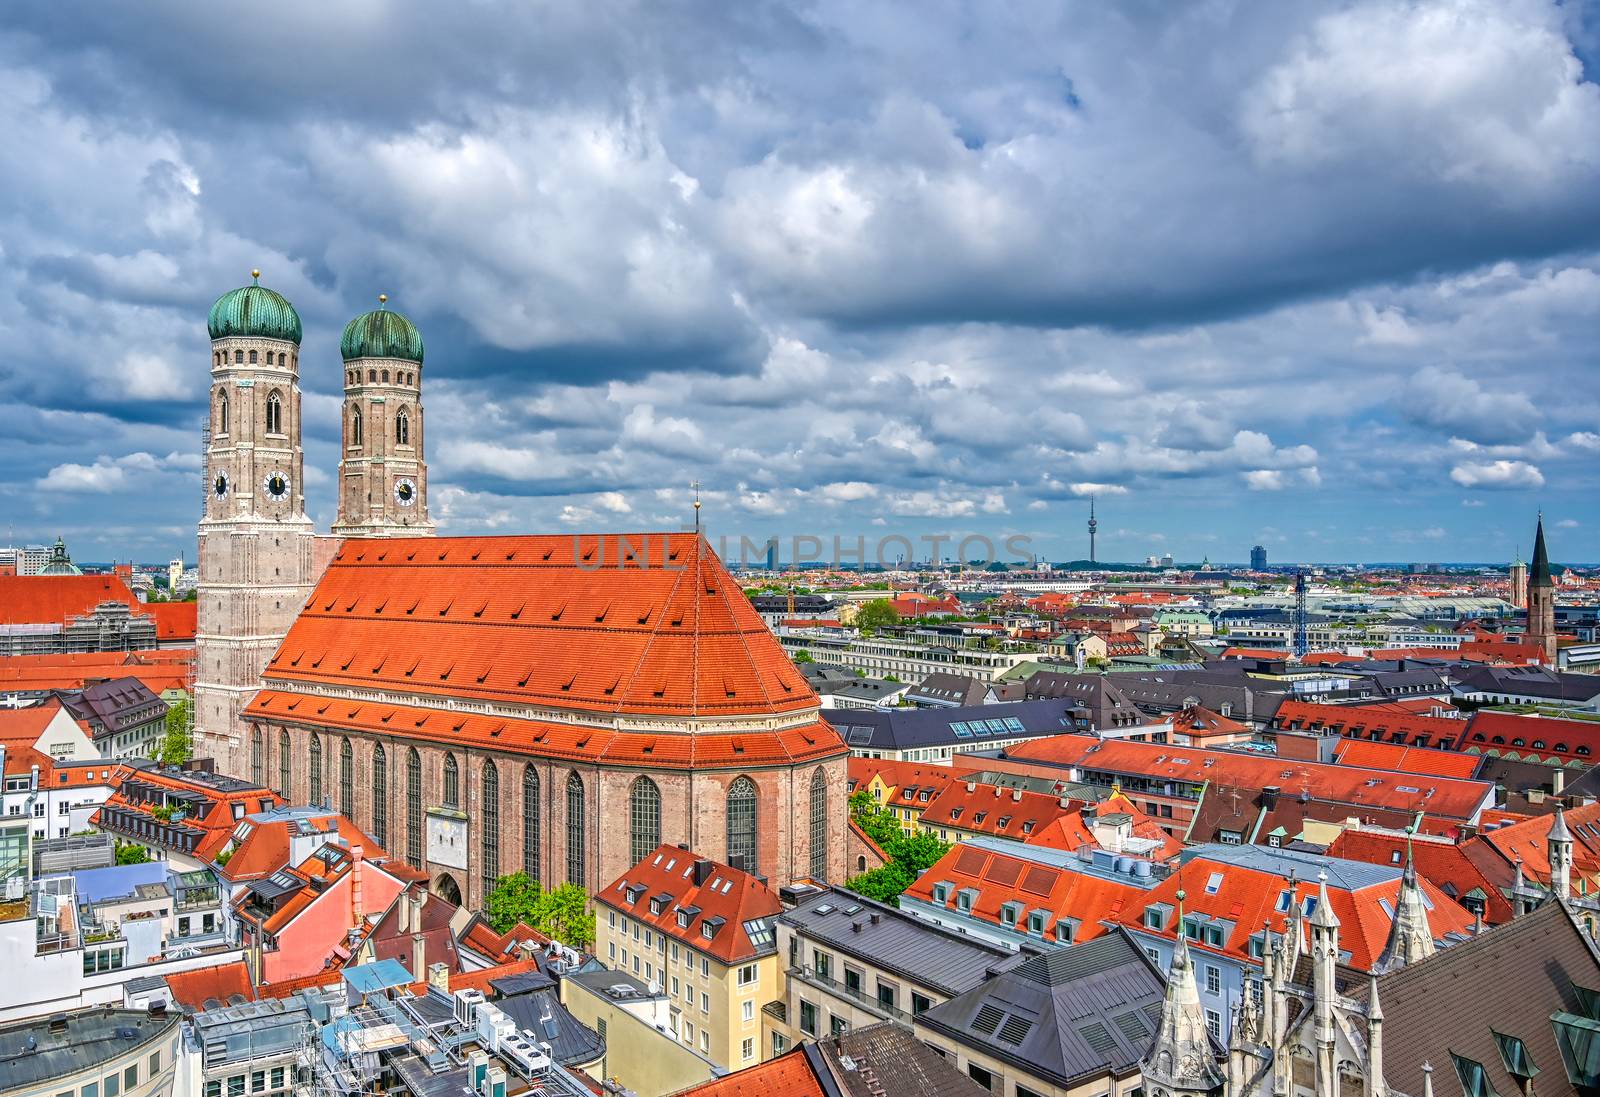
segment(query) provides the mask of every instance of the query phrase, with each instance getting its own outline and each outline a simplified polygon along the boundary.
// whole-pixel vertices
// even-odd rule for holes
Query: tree
[[[848,805],[852,817],[859,827],[881,848],[902,835],[901,824],[892,813],[879,805],[866,790],[860,790],[850,795]]]
[[[496,932],[505,933],[520,922],[570,947],[584,949],[594,944],[595,918],[588,908],[589,898],[584,888],[568,883],[547,892],[523,871],[499,877],[485,900],[484,913]]]
[[[854,625],[865,633],[900,623],[900,615],[889,599],[875,599],[861,606],[854,620]]]
[[[156,752],[156,760],[166,765],[181,765],[193,758],[192,719],[191,702],[187,699],[180,699],[169,707],[165,719],[165,732]]]
[[[915,881],[899,866],[893,862],[847,879],[845,886],[860,895],[897,907],[899,896]]]
[[[918,875],[934,864],[950,850],[951,844],[926,831],[907,834],[893,812],[879,805],[865,789],[852,793],[848,800],[851,817],[861,829],[888,857],[888,863],[846,880],[846,887],[870,898],[898,905],[898,895],[913,883]]]
[[[813,658],[807,650],[801,649],[793,657],[793,661],[797,664],[809,664],[814,662]]]
[[[126,843],[118,842],[115,847],[115,854],[116,864],[123,865],[146,863],[151,860],[150,853],[145,847],[132,843]]]

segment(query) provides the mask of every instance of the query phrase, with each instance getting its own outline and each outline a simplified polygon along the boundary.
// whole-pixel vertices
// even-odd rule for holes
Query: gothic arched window
[[[218,390],[218,434],[228,434],[230,427],[230,411],[228,395],[225,390]]]
[[[390,379],[390,374],[388,370],[384,369],[381,373],[382,380],[384,383],[388,383]]]
[[[395,423],[396,443],[400,445],[409,445],[409,415],[405,409],[401,409],[397,414]]]
[[[824,770],[819,766],[814,772],[810,793],[810,875],[815,881],[822,882],[827,880],[827,788]]]
[[[341,740],[340,751],[339,790],[339,811],[348,819],[354,820],[353,797],[353,747],[347,738]]]
[[[757,806],[757,790],[753,781],[746,776],[740,776],[730,786],[726,800],[727,862],[730,866],[753,874],[758,871],[756,840]]]
[[[582,779],[576,772],[571,772],[566,785],[566,841],[567,881],[583,887],[585,880],[585,791]]]
[[[541,880],[540,865],[540,782],[537,771],[532,764],[528,764],[524,771],[522,786],[523,870],[533,881]]]
[[[279,786],[277,792],[287,800],[292,800],[291,779],[291,749],[289,732],[281,729],[279,737]]]
[[[374,368],[367,371],[367,379],[369,383],[376,383],[377,379],[377,372]]]
[[[262,733],[260,727],[253,727],[251,731],[251,778],[253,783],[259,786],[262,780],[262,769],[263,761],[262,757],[263,745]]]
[[[638,865],[661,843],[661,797],[658,786],[646,776],[635,779],[630,792],[630,865]]]
[[[372,764],[372,837],[383,850],[388,851],[387,813],[387,774],[386,753],[381,744],[375,744],[373,749]]]
[[[500,874],[499,792],[497,768],[491,760],[485,760],[482,771],[481,820],[481,861],[482,895],[487,896]]]
[[[443,801],[445,806],[453,808],[460,808],[460,777],[458,765],[452,755],[447,754],[444,761],[443,776]]]
[[[363,432],[362,415],[359,407],[354,407],[351,412],[350,435],[350,445],[359,446],[363,444]]]
[[[248,353],[249,364],[257,364],[258,358],[257,350],[250,350]]]
[[[266,432],[270,434],[282,434],[282,403],[279,393],[274,391],[267,397],[266,412]]]
[[[410,748],[408,753],[406,775],[406,812],[407,818],[406,859],[413,867],[422,868],[423,836],[422,785],[421,760],[415,748]]]
[[[309,753],[309,784],[308,799],[310,803],[315,804],[321,801],[323,792],[322,787],[322,770],[323,754],[320,736],[313,733],[310,740]]]

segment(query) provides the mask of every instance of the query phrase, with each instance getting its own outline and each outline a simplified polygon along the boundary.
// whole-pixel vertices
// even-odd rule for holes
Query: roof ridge
[[[619,685],[612,709],[615,713],[622,713],[633,685],[639,678],[668,615],[666,610],[676,596],[688,569],[680,570],[662,604],[662,612],[656,615],[656,619],[640,652],[637,662],[629,675],[626,687]],[[662,567],[666,569],[670,556],[670,533],[662,537]],[[698,715],[695,699],[691,696],[691,718]],[[694,644],[698,647],[698,627],[696,627]],[[647,554],[646,561],[647,567],[649,562]]]
[[[719,581],[718,592],[728,610],[733,631],[738,638],[740,645],[751,665],[755,666],[755,659],[744,630],[739,625],[735,608],[729,597],[726,584]],[[757,688],[760,692],[763,702],[770,708],[773,699],[768,691],[763,676],[758,674],[755,678]],[[696,633],[696,658],[698,658],[699,630],[697,626]],[[704,538],[697,535],[697,544],[704,543]],[[697,546],[697,560],[700,552]],[[723,575],[727,574],[723,568]]]

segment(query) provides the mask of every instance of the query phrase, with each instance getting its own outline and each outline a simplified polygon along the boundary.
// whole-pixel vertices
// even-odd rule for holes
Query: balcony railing
[[[909,1027],[912,1023],[912,1014],[895,1006],[885,1004],[876,997],[820,974],[809,966],[789,968],[789,974],[803,982],[855,1004],[885,1019],[892,1020]]]

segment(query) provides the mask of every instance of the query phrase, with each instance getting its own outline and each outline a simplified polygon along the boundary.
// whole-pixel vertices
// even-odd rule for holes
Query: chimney
[[[448,993],[449,971],[448,966],[441,961],[428,966],[427,972],[428,976],[427,982],[431,988],[435,988],[444,993]]]
[[[359,926],[364,916],[363,889],[364,851],[363,846],[356,845],[351,848],[352,863],[351,868],[351,926]]]
[[[1264,809],[1270,811],[1276,807],[1280,790],[1279,786],[1265,786],[1262,790],[1261,802]]]
[[[1565,771],[1563,767],[1557,766],[1552,772],[1551,779],[1552,789],[1552,795],[1559,796],[1564,792],[1565,776]],[[35,774],[37,774],[37,767],[35,767]]]
[[[1019,787],[1015,789],[1014,788],[1012,796],[1013,802],[1021,802],[1023,790]]]
[[[419,979],[427,976],[426,953],[426,943],[425,936],[420,932],[412,932],[412,955],[411,974],[414,979]]]
[[[972,781],[968,781],[966,784],[966,791],[970,794],[975,792],[976,788],[976,783]]]
[[[693,881],[696,886],[701,886],[710,878],[714,865],[709,859],[699,859],[694,862],[693,869]]]

